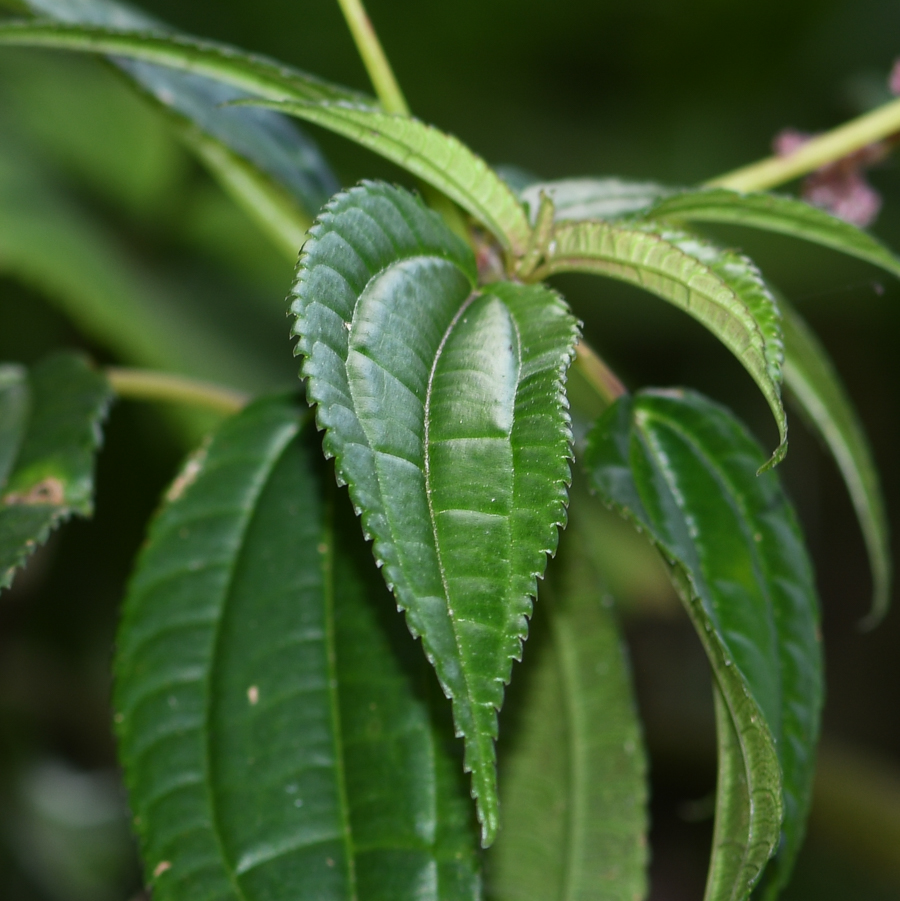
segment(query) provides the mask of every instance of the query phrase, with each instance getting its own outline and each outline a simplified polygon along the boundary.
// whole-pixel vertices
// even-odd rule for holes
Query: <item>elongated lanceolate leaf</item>
[[[578,330],[560,297],[541,287],[500,283],[476,290],[475,260],[469,248],[412,194],[379,183],[367,183],[333,199],[314,227],[300,260],[293,307],[310,402],[315,404],[327,454],[336,458],[338,477],[347,482],[385,576],[453,703],[456,728],[466,741],[466,767],[472,771],[485,845],[492,841],[498,824],[493,743],[504,687],[525,636],[536,581],[555,546],[569,479],[570,429],[562,384]]]
[[[339,186],[314,142],[283,117],[268,111],[222,106],[249,94],[208,78],[175,71],[142,61],[119,58],[113,61],[162,106],[176,113],[183,124],[183,137],[242,200],[254,200],[249,206],[256,210],[261,200],[266,202],[270,216],[272,206],[282,211],[279,234],[299,231],[292,223],[304,213],[308,221],[292,240],[292,253],[296,254],[301,243],[299,239],[318,209]],[[35,14],[70,24],[173,32],[165,24],[128,6],[107,0],[27,0],[27,8]],[[252,197],[248,197],[247,185],[252,185],[258,183]],[[237,159],[228,161],[226,147]],[[291,210],[291,200],[300,207],[300,211]],[[267,185],[265,176],[274,183]]]
[[[781,461],[787,449],[787,423],[780,392],[783,351],[779,312],[774,298],[754,264],[745,256],[718,248],[690,234],[672,229],[657,230],[600,222],[585,221],[558,225],[536,278],[573,271],[591,272],[634,283],[689,313],[711,331],[737,357],[757,383],[775,417],[781,441],[765,468]]]
[[[10,586],[15,572],[39,544],[44,542],[53,528],[73,514],[89,516],[93,511],[94,457],[101,443],[100,426],[112,396],[107,380],[79,354],[57,354],[29,370],[16,365],[0,365],[0,589]]]
[[[128,29],[61,23],[9,21],[0,24],[0,44],[51,48],[112,55],[149,62],[212,79],[254,95],[273,100],[340,101],[377,106],[376,101],[350,89],[336,85],[262,56],[251,54],[228,45],[188,37],[154,29]]]
[[[878,474],[863,428],[826,352],[800,315],[785,301],[781,300],[785,346],[785,385],[791,397],[823,440],[835,459],[847,486],[859,521],[867,549],[873,578],[873,595],[872,608],[867,622],[874,624],[886,613],[890,602],[891,558],[888,526]]]
[[[432,676],[386,598],[385,588],[349,515],[351,530],[342,527],[345,500],[328,491],[311,428],[301,429],[300,413],[289,398],[259,400],[225,423],[206,448],[191,458],[169,491],[132,578],[118,641],[115,705],[122,760],[154,898],[191,901],[199,897],[248,901],[277,898],[344,901],[388,898],[473,901],[479,896],[475,827],[460,770],[446,746],[452,732],[436,732],[427,698]]]
[[[645,897],[647,853],[646,762],[625,652],[608,595],[604,595],[600,579],[588,559],[576,512],[540,592],[540,600],[531,629],[527,669],[515,679],[503,721],[500,746],[500,778],[502,829],[485,862],[490,896],[498,901],[634,901]]]
[[[717,188],[705,190],[680,192],[661,199],[641,215],[648,219],[668,219],[682,221],[723,222],[785,234],[831,248],[874,264],[900,277],[900,259],[879,241],[864,231],[824,211],[795,198],[762,192],[746,194],[725,189]]]
[[[542,192],[554,202],[554,213],[556,221],[595,219],[612,220],[635,214],[648,208],[661,197],[665,197],[673,190],[651,182],[628,181],[616,178],[575,178],[543,182],[533,182],[520,192],[520,196],[529,208],[533,218],[539,207]]]
[[[530,229],[524,209],[509,186],[484,161],[456,138],[411,117],[386,113],[373,108],[345,102],[285,102],[263,104],[343,135],[395,163],[434,187],[454,201],[490,230],[508,252],[520,257],[527,248]]]
[[[634,398],[623,397],[600,419],[590,437],[586,463],[592,483],[602,497],[648,533],[672,565],[674,577],[708,655],[734,731],[720,717],[720,799],[706,901],[747,898],[769,857],[778,847],[778,855],[766,876],[765,898],[772,898],[787,880],[803,834],[810,798],[821,703],[822,681],[817,604],[811,569],[793,511],[773,472],[755,475],[764,457],[757,444],[727,411],[693,392],[646,392]],[[744,773],[735,760],[739,751]]]

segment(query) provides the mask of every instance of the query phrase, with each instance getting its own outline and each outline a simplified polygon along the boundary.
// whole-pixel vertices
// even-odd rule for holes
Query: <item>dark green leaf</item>
[[[396,614],[351,518],[343,515],[343,500],[328,492],[311,428],[302,429],[299,410],[286,398],[259,400],[225,423],[205,450],[191,458],[169,491],[132,579],[118,642],[116,704],[121,750],[150,882],[158,899],[360,899],[475,899],[479,895],[475,831],[460,771],[446,745],[453,731],[427,699],[433,677]]]
[[[674,576],[711,663],[734,728],[733,737],[721,736],[726,724],[720,722],[720,744],[731,752],[720,755],[720,783],[726,790],[720,798],[716,839],[710,873],[708,901],[746,898],[770,855],[779,844],[779,824],[784,810],[779,852],[768,879],[766,897],[772,897],[787,879],[802,837],[810,796],[822,693],[817,603],[811,570],[793,510],[773,473],[756,474],[763,457],[759,447],[726,410],[691,392],[651,392],[620,400],[598,423],[590,437],[587,464],[593,484],[602,496],[647,533],[672,564]],[[734,759],[738,747],[743,761],[743,777]]]
[[[325,453],[336,457],[338,476],[348,484],[386,578],[453,702],[457,729],[466,739],[466,767],[472,770],[485,844],[490,844],[498,826],[493,743],[505,684],[526,632],[536,581],[557,541],[557,525],[562,522],[569,474],[570,430],[562,384],[577,334],[576,324],[557,295],[541,287],[500,283],[475,291],[475,261],[470,249],[412,194],[382,184],[367,183],[335,198],[324,210],[301,257],[293,307],[308,392],[325,435]]]
[[[93,481],[94,457],[101,443],[100,426],[112,396],[108,383],[81,355],[59,353],[30,369],[11,365],[0,366],[0,589],[10,586],[15,571],[58,524],[74,514],[89,516],[93,509]]]
[[[890,603],[891,557],[888,526],[878,475],[865,434],[852,405],[823,347],[797,312],[781,299],[785,345],[785,385],[797,405],[832,453],[847,486],[864,536],[873,577],[873,594],[872,609],[867,621],[872,625],[884,616]]]
[[[286,102],[264,104],[341,134],[393,162],[439,190],[488,228],[507,252],[520,257],[527,248],[530,230],[524,209],[506,182],[478,156],[456,138],[414,118],[386,113],[372,107],[339,102]]]
[[[572,271],[590,272],[633,283],[674,304],[697,319],[734,353],[754,379],[769,404],[778,426],[781,443],[765,467],[780,462],[787,450],[787,424],[780,393],[783,347],[780,326],[780,315],[773,296],[753,262],[736,252],[724,251],[695,236],[672,229],[656,229],[589,221],[558,224],[537,277]]]
[[[599,577],[587,557],[576,514],[562,539],[559,557],[549,567],[531,629],[526,670],[514,681],[509,705],[504,714],[500,749],[501,831],[486,861],[491,897],[504,901],[628,901],[646,897],[646,764],[625,652],[611,607],[611,598],[603,593]]]
[[[612,220],[640,212],[672,191],[653,182],[628,181],[616,178],[574,178],[543,182],[532,182],[519,192],[521,199],[529,206],[533,217],[539,206],[541,193],[545,194],[553,200],[556,221],[595,219]]]
[[[878,266],[900,277],[900,260],[875,238],[858,228],[821,210],[795,198],[761,192],[747,194],[720,188],[679,193],[663,198],[641,215],[649,219],[669,219],[681,221],[723,222],[771,231],[799,238],[832,248]]]
[[[256,193],[289,213],[289,198],[298,204],[310,220],[339,185],[314,142],[283,117],[268,111],[222,106],[229,102],[249,95],[217,81],[139,61],[118,58],[113,61],[159,103],[190,123],[183,136],[215,171],[233,188],[240,188],[255,167],[276,183],[266,186],[264,177]],[[27,7],[36,14],[71,24],[173,32],[170,28],[154,18],[112,0],[83,0],[76,6],[65,0],[27,0]],[[229,150],[237,157],[228,165],[224,164]],[[277,184],[286,189],[280,205]],[[296,241],[291,252],[296,253],[302,241]],[[240,170],[250,170],[242,180]]]

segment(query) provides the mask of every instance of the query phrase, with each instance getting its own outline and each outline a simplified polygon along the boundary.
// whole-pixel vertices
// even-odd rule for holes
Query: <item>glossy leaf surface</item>
[[[754,264],[745,256],[718,248],[688,233],[667,229],[657,231],[596,221],[562,223],[556,228],[539,273],[541,277],[564,272],[591,272],[639,285],[695,317],[736,355],[756,382],[770,406],[778,426],[781,442],[766,467],[783,459],[787,446],[787,423],[780,392],[783,351],[779,312],[774,298]]]
[[[341,134],[393,162],[439,190],[488,228],[506,250],[518,256],[525,252],[531,233],[524,209],[512,190],[488,164],[456,138],[414,118],[387,113],[370,107],[337,102],[283,102],[266,105]]]
[[[105,377],[91,367],[85,358],[76,354],[58,354],[29,369],[13,365],[0,365],[0,589],[10,586],[15,572],[39,544],[44,542],[53,528],[73,514],[88,516],[93,512],[94,459],[101,442],[100,427],[112,395]]]
[[[433,678],[396,615],[341,497],[323,496],[323,473],[311,428],[302,429],[299,411],[289,398],[258,400],[223,425],[206,448],[191,458],[168,492],[132,579],[118,641],[116,704],[122,758],[154,899],[301,899],[475,899],[478,895],[476,840],[461,772],[432,720],[443,716],[427,700]]]
[[[248,95],[218,81],[165,68],[145,62],[119,58],[113,61],[159,103],[174,112],[197,130],[186,135],[187,139],[214,141],[255,166],[284,188],[310,219],[338,186],[337,182],[314,142],[283,117],[261,110],[227,107],[222,105]],[[27,0],[27,8],[37,15],[67,23],[126,29],[173,32],[165,24],[131,7],[108,0]]]
[[[577,334],[576,324],[557,295],[541,287],[500,283],[475,291],[475,262],[470,249],[412,194],[383,184],[367,183],[337,197],[326,207],[302,253],[293,306],[310,402],[315,404],[327,455],[336,457],[338,477],[348,484],[378,562],[454,706],[455,726],[466,742],[466,767],[471,770],[486,845],[498,828],[494,741],[499,710],[513,659],[519,657],[538,576],[557,543],[557,526],[564,521],[571,435],[562,384]]]
[[[648,392],[622,399],[602,417],[589,438],[587,465],[593,485],[605,500],[646,531],[672,565],[674,576],[709,658],[734,729],[731,739],[720,730],[720,746],[733,751],[720,756],[720,784],[733,789],[720,795],[717,830],[707,894],[708,901],[746,898],[776,846],[780,851],[767,876],[767,897],[772,897],[786,881],[802,837],[810,799],[822,690],[817,601],[810,567],[793,510],[773,473],[756,474],[763,457],[758,445],[726,410],[691,392]],[[735,741],[743,761],[743,777],[734,760]],[[746,779],[745,796],[739,780]]]
[[[830,450],[842,474],[856,512],[867,548],[873,579],[873,600],[868,622],[874,625],[886,612],[890,603],[891,562],[889,530],[878,473],[863,429],[852,404],[825,350],[799,314],[788,304],[781,300],[785,345],[785,385],[791,397]]]
[[[514,680],[509,704],[502,718],[500,750],[501,832],[486,861],[490,897],[503,901],[629,901],[646,897],[647,856],[646,761],[631,686],[631,675],[610,600],[584,550],[585,535],[579,531],[577,513],[573,513],[573,521],[562,538],[560,551],[540,589],[540,599],[531,628],[526,669]]]
[[[574,178],[528,184],[520,193],[520,197],[528,206],[534,217],[540,204],[540,197],[542,193],[552,198],[556,221],[594,219],[613,220],[643,211],[672,190],[652,182],[629,181],[616,178]]]
[[[864,231],[820,209],[795,198],[762,192],[746,194],[725,189],[716,189],[682,192],[663,198],[642,214],[649,219],[669,219],[683,221],[721,222],[750,227],[788,235],[828,247],[869,262],[900,277],[900,259],[879,241]]]

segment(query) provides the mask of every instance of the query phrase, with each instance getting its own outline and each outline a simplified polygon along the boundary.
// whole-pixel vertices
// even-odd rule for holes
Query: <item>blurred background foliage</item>
[[[768,154],[773,135],[784,127],[824,130],[887,99],[886,75],[900,51],[900,9],[893,0],[761,0],[755,3],[647,0],[627,4],[513,0],[370,0],[369,8],[414,112],[459,136],[492,162],[517,165],[542,177],[609,174],[688,185]],[[180,146],[164,120],[101,61],[6,50],[0,54],[0,359],[27,363],[58,347],[86,347],[98,360],[168,368],[252,391],[296,384],[284,312],[292,267]],[[140,890],[110,734],[109,663],[122,587],[159,493],[186,448],[214,422],[209,417],[122,403],[112,413],[99,469],[97,513],[92,523],[74,522],[39,552],[0,603],[0,897],[13,901],[125,901]],[[871,591],[863,545],[836,469],[795,416],[783,475],[798,505],[819,572],[827,665],[825,740],[810,833],[788,899],[900,899],[900,613],[894,611],[874,633],[858,631]],[[715,753],[709,674],[699,646],[646,545],[594,504],[574,510],[599,536],[595,553],[621,603],[653,765],[652,901],[701,898],[710,837]],[[750,253],[819,331],[860,410],[881,467],[892,521],[900,522],[900,353],[900,287],[869,267],[803,244],[722,227],[715,236]],[[768,446],[775,446],[767,411],[746,374],[700,326],[655,299],[611,282],[571,276],[557,283],[585,322],[586,335],[631,386],[684,384],[735,407]],[[184,30],[242,45],[354,87],[369,88],[335,3],[309,0],[147,0],[145,8]],[[332,135],[314,134],[345,185],[367,176],[405,181],[392,167]],[[886,203],[873,231],[900,249],[900,168],[894,156],[870,173]]]

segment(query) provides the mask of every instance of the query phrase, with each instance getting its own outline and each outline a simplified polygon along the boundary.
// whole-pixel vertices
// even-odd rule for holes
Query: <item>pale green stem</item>
[[[337,0],[340,6],[376,93],[386,111],[409,116],[409,108],[361,0]]]
[[[226,414],[238,412],[249,402],[250,396],[240,391],[179,375],[149,370],[118,367],[107,367],[104,372],[114,392],[124,398],[160,401],[202,407]]]
[[[628,390],[609,367],[589,345],[582,340],[577,346],[574,365],[585,379],[594,389],[606,405],[611,405]]]
[[[721,187],[739,191],[765,190],[790,181],[846,156],[872,143],[888,137],[900,131],[900,99],[893,101],[808,141],[791,154],[771,157],[730,172],[706,182],[704,187]]]

